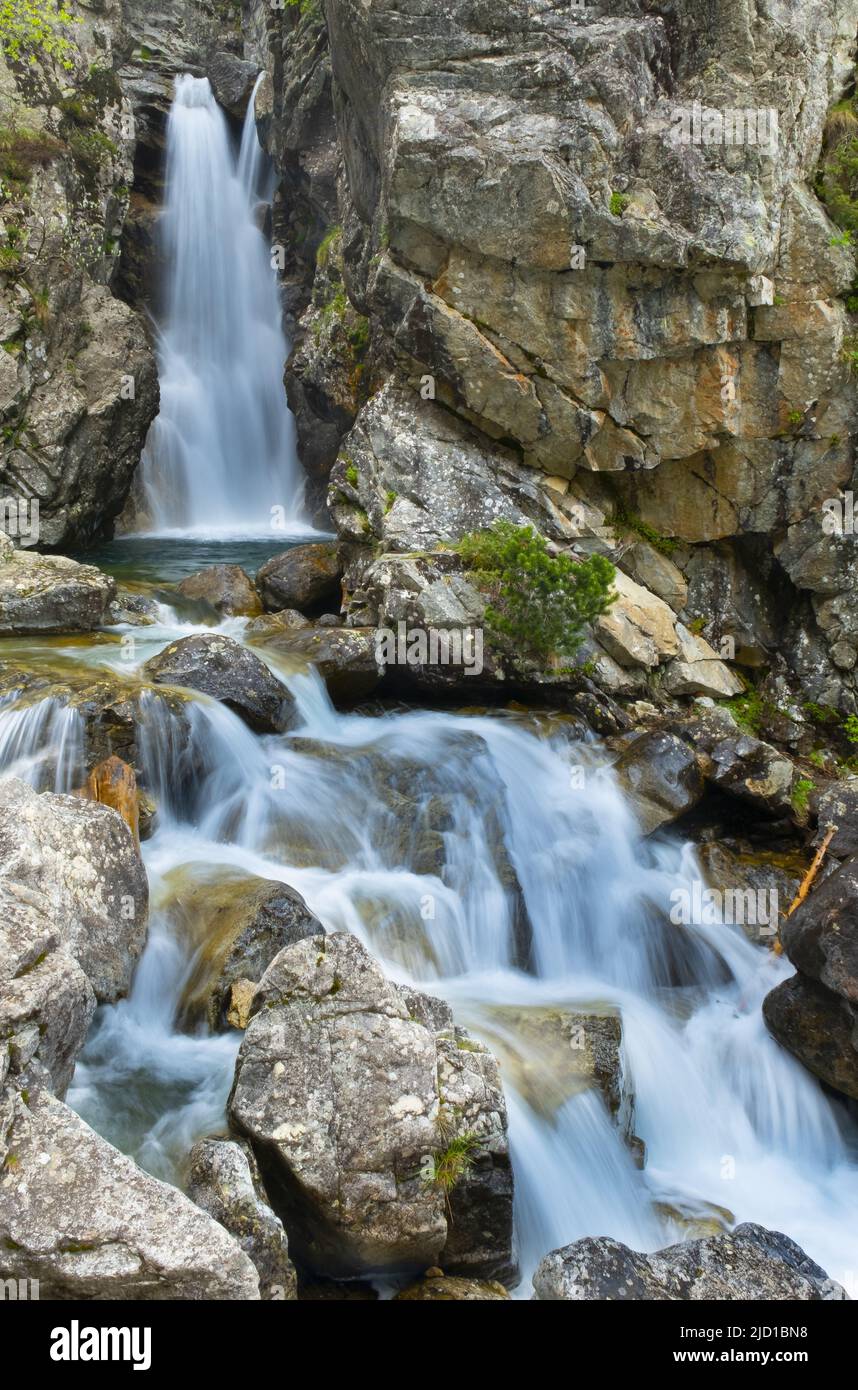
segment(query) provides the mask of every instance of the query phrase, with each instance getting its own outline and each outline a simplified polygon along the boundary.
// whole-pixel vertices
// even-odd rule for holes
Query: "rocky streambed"
[[[631,1284],[643,1298],[841,1298],[850,1262],[847,1211],[857,1187],[848,1049],[831,1049],[829,1021],[852,1007],[838,886],[852,873],[848,786],[838,789],[840,828],[824,882],[783,933],[799,973],[773,951],[767,928],[670,919],[677,889],[794,889],[813,847],[788,794],[795,771],[787,755],[741,731],[728,711],[704,703],[667,728],[652,709],[637,729],[596,736],[571,690],[554,705],[439,712],[407,706],[382,665],[368,687],[367,651],[339,647],[331,584],[313,546],[291,550],[257,576],[208,568],[181,594],[168,579],[133,612],[109,575],[68,567],[30,557],[29,654],[10,636],[0,723],[3,950],[2,1274],[39,1279],[43,1297],[277,1299],[333,1297],[606,1299]],[[61,603],[77,583],[102,596],[102,611],[73,639]],[[308,661],[307,634],[334,644],[328,686]],[[761,818],[793,851],[765,856],[752,827]],[[276,611],[267,618],[222,614],[235,593]],[[715,835],[726,797],[735,810],[733,843]],[[810,992],[827,1019],[794,1003],[796,990]]]

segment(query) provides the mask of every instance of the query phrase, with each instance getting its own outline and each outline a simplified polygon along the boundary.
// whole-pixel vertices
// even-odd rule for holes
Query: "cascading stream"
[[[302,475],[296,452],[294,421],[286,403],[282,377],[288,350],[269,247],[257,221],[265,162],[256,135],[254,101],[248,108],[238,160],[232,148],[228,126],[206,78],[177,77],[167,136],[166,205],[161,227],[166,276],[164,307],[158,342],[161,408],[147,439],[140,473],[147,530],[162,534],[271,535],[273,526],[293,534],[308,530],[302,511]]]
[[[525,1296],[535,1263],[549,1250],[585,1235],[609,1235],[646,1250],[683,1238],[683,1218],[756,1221],[784,1231],[857,1294],[858,1133],[845,1112],[765,1031],[760,1001],[791,967],[729,927],[675,927],[668,920],[670,892],[703,876],[693,848],[664,839],[644,840],[597,744],[557,732],[541,738],[519,720],[422,712],[371,717],[338,715],[315,674],[284,674],[301,714],[301,729],[282,737],[257,737],[227,708],[199,697],[185,711],[181,727],[164,693],[152,688],[139,702],[138,752],[145,786],[159,808],[155,833],[143,846],[151,887],[151,933],[128,999],[100,1010],[68,1100],[100,1131],[158,1175],[173,1179],[194,1138],[220,1129],[240,1035],[180,1032],[181,995],[198,961],[177,926],[176,883],[226,867],[288,883],[299,891],[328,930],[356,932],[394,977],[447,998],[458,1021],[497,1052],[504,1073],[516,1183],[516,1224]],[[237,159],[206,79],[179,77],[169,125],[165,241],[169,271],[159,349],[162,407],[147,444],[142,473],[151,525],[158,532],[270,534],[272,507],[300,523],[300,476],[281,377],[286,348],[267,248],[253,213],[265,170],[250,109]],[[521,1023],[544,1008],[620,1013],[623,1031],[623,1068],[635,1098],[634,1131],[647,1145],[647,1165],[641,1171],[596,1087],[570,1092]],[[72,791],[85,781],[85,718],[62,697],[62,676],[48,693],[7,698],[0,709],[0,775],[22,776],[39,788]],[[133,630],[136,667],[167,642],[194,629],[164,606],[156,626]],[[56,658],[134,676],[121,646],[95,641]],[[444,808],[441,861],[431,873],[419,859],[419,826],[439,799]],[[410,825],[389,789],[404,784],[415,813]],[[221,629],[240,639],[244,624],[233,618]],[[572,767],[587,769],[583,791],[569,774]],[[49,667],[52,649],[31,658]]]
[[[152,887],[152,930],[130,998],[100,1012],[68,1099],[94,1126],[160,1176],[173,1177],[193,1138],[220,1128],[240,1035],[192,1035],[176,1030],[179,1004],[194,954],[175,930],[175,877],[227,867],[294,885],[329,930],[353,930],[396,977],[448,998],[458,1021],[495,1049],[504,1070],[515,1172],[517,1237],[525,1280],[545,1251],[584,1235],[608,1235],[649,1250],[683,1237],[680,1214],[710,1218],[716,1209],[787,1232],[841,1282],[853,1282],[858,1252],[851,1215],[858,1197],[855,1130],[812,1078],[767,1035],[760,1011],[762,998],[791,968],[729,926],[676,928],[667,920],[670,892],[701,874],[690,847],[643,839],[596,745],[536,737],[512,719],[419,713],[373,718],[337,714],[316,677],[288,676],[304,724],[288,737],[257,737],[228,709],[201,698],[192,708],[189,739],[177,739],[168,705],[154,693],[142,716],[141,750],[147,782],[160,806],[159,830],[143,847]],[[647,1145],[648,1165],[640,1172],[596,1089],[565,1097],[513,1019],[546,1007],[619,1009],[624,1030],[624,1067],[636,1097],[634,1129]],[[385,803],[382,787],[406,773],[416,806],[441,795],[449,812],[443,878],[412,871],[400,816]],[[33,747],[24,746],[15,708],[0,713],[0,743],[15,770],[38,780],[38,704],[30,713]],[[498,870],[498,835],[520,881],[533,939],[533,973],[517,968],[516,906]],[[588,766],[586,791],[576,790],[569,767]],[[428,921],[420,910],[429,892],[436,908]],[[528,1079],[528,1067],[541,1067],[538,1089]]]

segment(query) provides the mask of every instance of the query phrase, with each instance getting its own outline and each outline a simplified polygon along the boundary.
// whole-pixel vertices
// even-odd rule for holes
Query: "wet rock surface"
[[[295,1256],[317,1272],[336,1277],[375,1270],[401,1270],[433,1264],[449,1240],[448,1215],[438,1165],[456,1134],[472,1125],[487,1169],[467,1173],[474,1188],[462,1198],[470,1211],[482,1204],[482,1227],[489,1211],[501,1212],[491,1236],[502,1234],[502,1245],[481,1251],[481,1264],[488,1258],[501,1265],[510,1260],[512,1190],[502,1092],[489,1056],[480,1048],[457,1059],[427,1024],[411,1016],[406,1000],[354,937],[336,934],[291,946],[275,959],[261,982],[239,1056],[229,1109],[232,1124],[253,1143],[274,1208],[285,1220]],[[439,1061],[461,1106],[445,1111],[440,1090]]]
[[[730,1233],[676,1245],[650,1255],[640,1254],[614,1240],[587,1238],[545,1256],[534,1275],[535,1298],[540,1301],[735,1300],[842,1301],[848,1295],[787,1236],[747,1222]]]
[[[177,869],[167,886],[172,895],[168,910],[176,927],[191,948],[193,963],[184,987],[180,1009],[183,1022],[192,1027],[204,1020],[213,1030],[223,1027],[236,984],[257,984],[279,951],[307,937],[322,934],[324,929],[297,892],[282,883],[223,870],[194,873],[191,868],[185,873]]]
[[[197,691],[223,703],[240,715],[251,727],[260,732],[283,732],[295,722],[294,700],[290,693],[259,658],[231,638],[213,634],[183,638],[170,644],[158,655],[146,663],[143,671],[153,682]]]
[[[127,992],[146,939],[148,900],[147,877],[130,829],[116,812],[106,806],[72,797],[38,794],[20,781],[10,780],[0,783],[0,845],[3,851],[0,878],[7,889],[27,901],[35,901],[61,929],[62,946],[80,964],[100,1002],[112,1002]]]

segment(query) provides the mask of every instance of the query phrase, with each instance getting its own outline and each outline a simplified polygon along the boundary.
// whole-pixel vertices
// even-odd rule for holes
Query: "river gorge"
[[[804,18],[785,5],[771,34],[746,0],[717,0],[718,58],[691,5],[510,3],[506,16],[457,0],[442,23],[431,0],[344,0],[207,8],[172,0],[148,16],[110,1],[26,72],[7,36],[0,75],[2,491],[8,492],[0,574],[0,1280],[36,1280],[44,1300],[844,1301],[858,1293],[858,782],[851,539],[822,525],[853,476],[855,269],[838,151],[852,135],[858,2],[814,0]],[[779,112],[779,149],[675,146],[679,99],[771,109],[772,75],[805,93]],[[480,662],[449,655],[448,637],[478,632]],[[395,632],[443,637],[432,646],[381,645]]]

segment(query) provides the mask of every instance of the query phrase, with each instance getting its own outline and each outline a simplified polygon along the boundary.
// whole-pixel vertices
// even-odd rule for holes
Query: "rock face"
[[[4,426],[0,457],[0,491],[19,505],[13,533],[19,545],[78,546],[109,532],[124,503],[149,425],[158,408],[157,370],[141,316],[110,293],[133,178],[134,126],[131,103],[117,80],[114,69],[125,43],[120,5],[110,0],[96,10],[87,9],[73,29],[61,93],[39,64],[19,66],[17,77],[0,54],[0,124],[11,133],[11,144],[4,147],[4,236],[13,248],[0,271],[0,417]],[[38,503],[37,534],[21,524],[21,509]]]
[[[46,633],[73,633],[90,631],[110,621],[108,609],[116,593],[115,582],[93,566],[80,564],[61,556],[45,556],[13,550],[7,537],[0,532],[0,636]]]
[[[191,1150],[186,1191],[189,1198],[229,1231],[251,1260],[259,1276],[260,1297],[264,1300],[294,1300],[297,1296],[297,1282],[294,1268],[289,1259],[287,1238],[282,1224],[267,1203],[253,1155],[245,1145],[216,1139],[198,1141]]]
[[[818,1077],[851,1098],[858,1099],[858,859],[851,858],[833,875],[825,879],[782,926],[781,937],[786,953],[799,973],[777,987],[764,1001],[764,1016],[771,1033]]]
[[[851,328],[844,299],[854,276],[854,257],[812,190],[828,112],[848,89],[858,11],[855,1],[815,0],[772,25],[743,0],[718,0],[715,28],[686,0],[662,13],[637,0],[608,15],[599,7],[513,0],[502,6],[428,0],[331,0],[322,13],[287,13],[266,25],[264,6],[251,5],[252,47],[272,76],[259,123],[279,169],[294,238],[286,278],[289,300],[306,308],[287,378],[305,453],[321,478],[341,441],[327,498],[341,538],[386,552],[424,551],[510,509],[523,511],[551,538],[580,512],[637,588],[606,623],[611,665],[599,657],[595,679],[605,693],[638,694],[656,669],[666,698],[738,693],[732,659],[768,666],[774,649],[786,651],[787,679],[809,699],[853,710],[858,648],[850,538],[823,534],[823,507],[852,486],[851,423],[855,393],[841,352]],[[717,133],[739,111],[745,138],[701,136],[699,114],[714,114]],[[682,626],[660,647],[654,598],[670,606]],[[746,111],[760,114],[760,139],[744,125]],[[343,164],[334,206],[332,173]]]
[[[268,561],[258,572],[256,580],[265,608],[271,612],[289,609],[312,613],[334,603],[339,608],[341,567],[338,545],[329,542],[295,547]]]
[[[534,1276],[535,1299],[542,1301],[624,1301],[653,1300],[698,1301],[714,1300],[845,1301],[847,1293],[787,1237],[748,1222],[725,1234],[672,1246],[651,1255],[640,1254],[609,1238],[585,1238],[544,1257]]]
[[[272,1202],[286,1224],[295,1257],[315,1271],[333,1276],[426,1267],[437,1262],[451,1235],[456,1241],[455,1219],[449,1230],[442,1161],[457,1134],[473,1132],[477,1158],[468,1172],[468,1207],[481,1210],[480,1232],[502,1241],[479,1251],[479,1265],[468,1274],[509,1272],[512,1194],[503,1097],[491,1057],[475,1044],[473,1053],[458,1048],[449,1030],[440,1035],[413,1013],[404,994],[388,980],[354,936],[337,934],[305,941],[280,953],[262,979],[239,1056],[229,1109],[232,1123],[254,1146]],[[456,1100],[449,1109],[439,1067]],[[455,1254],[444,1266],[456,1273]]]
[[[94,1132],[72,1111],[36,1083],[22,1090],[8,1089],[0,1102],[0,1277],[38,1279],[41,1298],[141,1300],[258,1300],[260,1283],[254,1265],[224,1228],[175,1189],[147,1175]]]
[[[149,886],[131,831],[118,814],[106,806],[72,797],[35,793],[29,786],[14,780],[0,783],[0,883],[23,901],[35,902],[56,924],[64,950],[79,963],[100,1002],[112,1002],[128,992],[135,965],[145,945]]]
[[[172,920],[195,952],[194,963],[182,993],[181,1015],[186,1024],[193,1027],[204,1019],[213,1030],[222,1028],[237,984],[257,984],[280,950],[307,937],[324,934],[324,928],[297,892],[280,882],[239,875],[229,871],[204,876],[178,870],[176,892],[169,909]]]
[[[87,976],[63,940],[62,930],[44,901],[11,883],[0,884],[0,1037],[11,1040],[13,1059],[23,1069],[36,1056],[47,1072],[51,1085],[59,1095],[64,1095],[72,1076],[75,1060],[84,1043],[97,1002]],[[0,1044],[0,1052],[6,1053],[6,1041]]]
[[[192,689],[220,701],[236,712],[254,729],[261,732],[283,732],[295,722],[294,701],[288,690],[276,678],[259,658],[235,641],[219,634],[188,637],[172,643],[147,663],[144,669],[147,676],[156,683]]]

